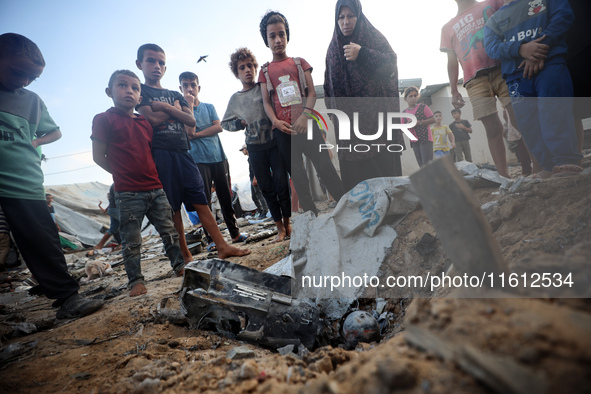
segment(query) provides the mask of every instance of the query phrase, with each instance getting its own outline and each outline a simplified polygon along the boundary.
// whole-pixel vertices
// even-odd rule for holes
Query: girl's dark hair
[[[274,11],[268,11],[263,17],[260,23],[260,32],[266,46],[268,47],[267,32],[267,26],[271,24],[284,23],[287,37],[287,41],[289,42],[290,34],[289,25],[284,15],[278,12]]]
[[[403,97],[406,99],[409,94],[414,91],[415,92],[417,92],[417,95],[420,96],[420,93],[417,87],[413,86],[408,86],[410,87],[406,88],[403,94]]]
[[[251,59],[256,71],[258,68],[258,64],[256,58],[248,48],[242,47],[236,50],[231,56],[229,66],[237,79],[238,77],[238,62],[245,60],[250,58]]]

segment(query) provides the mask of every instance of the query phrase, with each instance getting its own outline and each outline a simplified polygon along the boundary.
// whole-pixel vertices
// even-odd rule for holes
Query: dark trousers
[[[307,140],[307,135],[305,134],[291,136],[275,129],[274,134],[277,140],[277,144],[287,170],[291,176],[302,207],[306,211],[311,211],[317,214],[318,212],[311,195],[310,186],[303,160],[302,154],[306,155],[312,162],[318,174],[332,196],[337,201],[342,197],[345,192],[339,177],[327,151],[325,150],[320,151],[320,145],[325,143],[317,129],[314,129],[313,140]]]
[[[0,205],[6,217],[16,243],[31,273],[39,283],[45,295],[49,298],[63,300],[77,293],[79,287],[76,281],[68,274],[67,266],[61,246],[56,226],[50,214],[45,200],[25,200],[0,197]]]
[[[341,175],[343,186],[346,191],[350,191],[359,183],[366,180],[381,177],[393,177],[402,175],[401,162],[401,153],[385,152],[379,152],[375,157],[367,160],[352,161],[340,160]]]
[[[268,207],[265,199],[259,186],[258,185],[258,181],[257,179],[257,184],[256,186],[252,184],[252,179],[251,181],[251,196],[253,201],[257,207],[257,210],[259,214],[266,214],[268,211]]]
[[[213,181],[224,220],[232,238],[235,238],[240,235],[235,216],[235,212],[232,206],[231,188],[229,178],[229,168],[228,161],[226,160],[221,162],[208,164],[200,163],[196,163],[203,179],[205,192],[209,205],[211,205],[211,187]]]
[[[250,162],[259,187],[262,192],[275,223],[285,218],[291,217],[291,211],[289,185],[287,174],[282,156],[277,146],[268,149],[260,151],[249,150]]]

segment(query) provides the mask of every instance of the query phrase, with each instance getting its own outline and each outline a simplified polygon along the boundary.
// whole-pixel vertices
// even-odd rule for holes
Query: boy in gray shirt
[[[255,81],[258,65],[255,56],[246,48],[240,48],[231,55],[230,67],[235,76],[240,80],[243,86],[242,90],[232,95],[221,123],[223,129],[231,131],[245,130],[245,141],[250,158],[250,162],[259,186],[262,192],[277,228],[278,232],[275,242],[279,242],[290,236],[291,232],[290,218],[291,214],[291,205],[287,173],[273,135],[272,124],[264,110],[261,88]]]

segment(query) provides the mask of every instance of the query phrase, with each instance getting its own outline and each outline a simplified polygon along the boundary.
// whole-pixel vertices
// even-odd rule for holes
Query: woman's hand
[[[352,42],[349,44],[344,46],[344,51],[345,59],[348,61],[356,61],[361,47],[359,44],[353,43]]]

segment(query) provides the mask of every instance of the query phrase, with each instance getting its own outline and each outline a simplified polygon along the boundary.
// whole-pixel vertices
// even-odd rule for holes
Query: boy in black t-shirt
[[[454,158],[455,162],[466,160],[467,161],[472,162],[471,151],[469,142],[472,131],[471,124],[466,120],[461,119],[461,109],[453,109],[451,113],[454,120],[449,126],[453,133],[455,140]]]
[[[154,130],[152,145],[152,153],[160,179],[173,211],[173,221],[179,236],[179,241],[185,262],[192,261],[192,256],[187,246],[180,209],[183,202],[188,210],[196,210],[201,222],[212,238],[218,250],[218,257],[222,259],[232,256],[242,256],[248,254],[249,250],[232,247],[225,241],[209,208],[202,179],[198,169],[188,152],[189,144],[184,125],[194,127],[196,123],[192,111],[194,103],[192,96],[188,95],[184,97],[178,92],[162,88],[160,81],[166,71],[165,54],[162,48],[154,44],[144,44],[138,50],[136,64],[144,75],[145,83],[141,85],[142,99],[136,110],[149,121]]]

